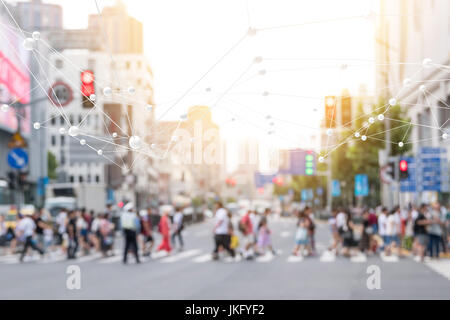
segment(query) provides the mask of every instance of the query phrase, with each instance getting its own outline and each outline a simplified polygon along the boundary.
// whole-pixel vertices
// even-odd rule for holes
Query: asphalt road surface
[[[116,243],[116,255],[109,258],[101,258],[95,254],[69,261],[58,255],[44,259],[37,258],[23,263],[18,263],[18,256],[0,256],[0,299],[450,299],[450,260],[430,261],[421,264],[408,257],[391,261],[388,257],[372,256],[357,256],[351,259],[331,255],[326,251],[330,240],[329,228],[324,224],[319,224],[317,230],[317,256],[302,259],[291,257],[295,225],[293,218],[275,218],[269,219],[269,225],[273,231],[273,242],[278,254],[274,256],[268,254],[253,261],[231,261],[227,259],[211,261],[211,252],[213,247],[212,220],[186,227],[184,232],[185,248],[181,253],[175,252],[170,256],[156,255],[140,264],[134,264],[134,258],[130,255],[128,266],[121,263],[121,238]],[[80,266],[81,286],[79,290],[68,290],[66,283],[68,277],[67,268],[71,265]],[[379,266],[381,288],[369,290],[367,286],[367,268],[372,265]]]

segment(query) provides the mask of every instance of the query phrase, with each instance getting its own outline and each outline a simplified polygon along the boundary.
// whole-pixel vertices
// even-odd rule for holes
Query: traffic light
[[[395,172],[396,166],[395,161],[390,161],[388,164],[388,168],[387,172],[390,177],[391,177],[392,181],[395,181],[396,177],[395,176]]]
[[[90,99],[91,95],[95,95],[95,90],[94,79],[95,81],[94,73],[90,70],[86,70],[81,72],[81,83],[82,103],[82,107],[85,108],[91,108],[94,106],[94,102]]]
[[[313,151],[309,150],[307,150],[305,156],[305,175],[314,175],[315,173],[315,157]]]
[[[399,161],[399,178],[400,180],[404,180],[408,179],[409,176],[408,171],[408,164],[407,160],[403,159]]]
[[[341,122],[342,126],[349,127],[351,127],[352,116],[351,99],[348,90],[344,90],[341,97]]]
[[[28,172],[19,172],[18,175],[18,184],[21,188],[25,187],[28,183],[27,180]]]
[[[11,190],[15,190],[17,187],[17,180],[15,172],[11,171],[7,173],[8,179],[8,188]]]
[[[335,128],[336,124],[336,97],[334,96],[326,96],[325,99],[325,126],[328,128]]]

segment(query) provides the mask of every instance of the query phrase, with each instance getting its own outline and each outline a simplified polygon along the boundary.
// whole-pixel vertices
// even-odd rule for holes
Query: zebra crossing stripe
[[[441,275],[450,280],[450,261],[448,260],[441,260],[437,261],[427,261],[424,263],[425,265]]]
[[[120,255],[116,255],[114,256],[110,256],[112,257],[105,258],[99,261],[100,264],[108,264],[118,262],[124,258]]]
[[[289,263],[294,263],[303,261],[303,256],[297,256],[291,255],[291,257],[290,255],[286,261]]]
[[[363,263],[367,262],[367,256],[364,254],[359,254],[355,256],[352,256],[350,259],[351,262],[358,263]]]
[[[268,253],[264,255],[256,258],[256,262],[262,263],[266,263],[272,261],[274,259],[274,255],[270,253],[270,254]]]
[[[383,251],[380,255],[380,259],[381,258],[383,262],[398,262],[399,260],[398,256],[394,255],[386,256]]]
[[[212,254],[210,253],[206,254],[205,254],[197,257],[192,260],[195,263],[202,263],[207,262],[212,260]]]
[[[323,262],[333,262],[337,259],[336,258],[335,254],[327,250],[326,252],[325,250],[320,258],[320,261]]]
[[[174,262],[187,258],[197,255],[201,252],[199,249],[193,249],[191,250],[190,250],[176,254],[160,260],[161,263],[169,263]]]

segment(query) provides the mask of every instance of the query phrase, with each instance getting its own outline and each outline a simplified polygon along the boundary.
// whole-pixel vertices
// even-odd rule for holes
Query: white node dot
[[[422,62],[423,67],[427,68],[431,66],[432,60],[429,58],[425,58]]]
[[[233,117],[232,119],[231,117],[231,121],[235,122],[233,121],[237,120]]]
[[[209,87],[205,89],[207,93],[208,92],[211,92],[211,88]]]
[[[367,136],[363,135],[362,137],[361,135],[361,140],[364,141],[368,140],[367,139]]]
[[[35,41],[33,38],[26,38],[23,42],[23,46],[25,50],[30,51],[34,49],[34,45]]]
[[[79,133],[79,128],[76,126],[71,126],[68,131],[69,135],[73,137],[77,136]]]
[[[8,104],[2,104],[1,107],[1,111],[6,113],[6,111],[7,113],[10,107]]]
[[[80,142],[81,145],[85,145],[86,144],[86,140],[85,139],[81,139]]]
[[[89,98],[91,101],[95,101],[96,99],[96,95],[95,94],[91,94],[89,97]]]
[[[327,135],[330,136],[331,136],[333,132],[332,129],[327,129],[326,132]]]
[[[267,91],[265,91],[261,94],[264,96],[268,96],[269,94],[269,92]]]
[[[321,155],[318,159],[319,162],[323,163],[324,161],[324,157],[322,156]]]
[[[66,133],[66,129],[62,127],[62,128],[59,129],[59,133],[62,135]]]
[[[105,87],[103,90],[103,94],[106,96],[110,96],[112,93],[112,89],[109,87]]]
[[[151,144],[150,148],[151,146],[151,149],[155,149],[156,148],[156,144],[152,143],[154,144]]]
[[[103,150],[99,149],[97,152],[97,154],[101,156],[102,154],[103,156]]]
[[[267,120],[271,119],[271,117],[272,116],[268,115],[266,117]]]
[[[135,88],[132,86],[130,86],[127,90],[129,94],[134,94],[135,92]]]
[[[404,143],[403,142],[399,142],[398,145],[401,149],[404,145]]]
[[[178,141],[178,137],[176,136],[172,136],[171,139],[172,142],[174,142]]]
[[[263,70],[259,70],[258,73],[260,75],[265,75],[266,74],[266,70],[262,69]]]
[[[371,116],[368,120],[369,123],[373,124],[375,121],[376,120],[372,117]]]
[[[38,130],[38,128],[39,130],[41,126],[39,122],[35,122],[33,125],[34,129]]]
[[[420,91],[425,92],[426,90],[426,86],[425,85],[421,85],[419,88]]]
[[[254,62],[255,64],[260,63],[262,62],[263,58],[260,56],[258,56],[254,58]]]
[[[396,105],[397,101],[395,98],[391,98],[390,100],[389,98],[389,105],[393,106]]]
[[[357,138],[361,137],[360,136],[360,133],[359,132],[355,132],[354,136]]]
[[[139,136],[131,136],[129,140],[129,146],[133,149],[137,149],[141,148],[142,144],[141,140]]]
[[[40,38],[40,32],[36,31],[35,30],[32,34],[32,38],[35,40],[39,40]]]
[[[442,137],[445,141],[448,137],[448,134],[447,133],[443,133],[442,136]]]
[[[179,117],[183,120],[186,120],[187,118],[187,114],[183,114]]]
[[[153,107],[152,105],[148,104],[146,106],[147,111],[152,111]]]
[[[411,83],[411,79],[409,78],[405,78],[403,81],[403,85],[406,87],[408,87]]]
[[[249,28],[247,34],[247,35],[252,36],[256,35],[256,31],[257,33],[256,29],[252,28]]]
[[[119,135],[115,132],[113,132],[112,135],[113,138],[115,138]]]
[[[197,140],[194,138],[190,138],[190,142],[193,143]]]
[[[379,121],[385,120],[383,119],[385,118],[383,114],[379,114],[377,117]]]

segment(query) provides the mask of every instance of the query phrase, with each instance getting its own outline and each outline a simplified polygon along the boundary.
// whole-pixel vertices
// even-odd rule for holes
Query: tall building
[[[410,138],[412,146],[412,154],[417,155],[419,148],[424,146],[441,147],[449,146],[444,139],[450,128],[450,87],[448,78],[448,67],[450,60],[450,31],[448,15],[450,8],[450,2],[446,0],[423,1],[417,0],[381,0],[377,21],[376,50],[376,79],[377,91],[387,100],[394,96],[399,103],[407,112],[407,116],[411,119]],[[402,194],[405,198],[404,203],[411,201],[425,201],[436,200],[437,192],[425,192],[419,197],[412,200],[412,194]],[[450,159],[450,148],[447,148],[447,159]],[[391,128],[401,124],[391,122]],[[385,188],[385,194],[389,195],[390,191]]]
[[[126,8],[122,1],[117,0],[115,6],[105,7],[100,14],[89,15],[89,20],[88,29],[101,36],[104,37],[103,50],[108,51],[114,54],[143,54],[143,28],[142,23],[127,14]]]
[[[376,51],[377,63],[376,81],[378,90],[387,99],[396,96],[399,103],[405,107],[412,121],[415,125],[411,127],[411,140],[414,154],[420,146],[437,146],[442,144],[442,133],[448,130],[450,113],[448,106],[450,102],[450,89],[447,69],[450,59],[450,44],[449,40],[450,34],[448,15],[450,8],[450,2],[446,0],[423,1],[417,0],[381,0],[379,17],[377,23]],[[426,66],[421,65],[424,59],[431,59],[432,63]],[[420,89],[421,84],[425,86],[426,95]]]
[[[62,7],[56,4],[43,3],[42,0],[33,0],[26,2],[18,2],[12,10],[20,27],[26,31],[31,32],[38,30],[39,31],[48,31],[63,28]]]

